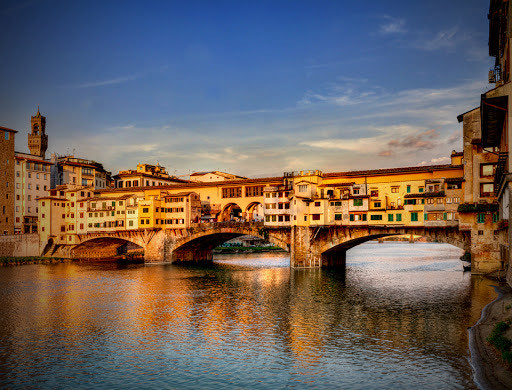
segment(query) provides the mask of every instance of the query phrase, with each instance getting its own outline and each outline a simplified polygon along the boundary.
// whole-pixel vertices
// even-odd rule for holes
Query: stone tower
[[[42,116],[39,111],[39,107],[36,115],[31,117],[31,132],[28,136],[28,146],[31,154],[44,158],[48,143],[48,137],[45,132],[46,121],[46,117]]]

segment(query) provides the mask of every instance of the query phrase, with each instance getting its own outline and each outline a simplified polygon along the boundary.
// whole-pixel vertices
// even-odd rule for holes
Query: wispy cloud
[[[406,27],[405,29],[406,21],[403,19],[394,17],[387,15],[384,16],[384,22],[380,26],[380,32],[387,35],[392,34],[402,34],[407,32]]]
[[[451,158],[449,157],[441,157],[437,158],[432,158],[431,160],[427,161],[423,161],[416,165],[419,165],[417,166],[433,165],[437,165],[448,164],[451,162]]]
[[[87,82],[80,84],[74,85],[75,88],[84,88],[99,87],[108,85],[119,84],[138,79],[142,75],[138,74],[135,75],[120,77],[109,79],[99,81]]]
[[[419,39],[414,42],[413,46],[417,47],[416,48],[428,51],[433,51],[441,49],[450,49],[455,47],[464,37],[458,35],[459,29],[457,25],[446,30],[440,31],[434,36],[426,39]]]

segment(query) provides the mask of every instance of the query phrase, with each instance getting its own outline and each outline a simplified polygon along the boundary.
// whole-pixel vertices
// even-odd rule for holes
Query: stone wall
[[[17,257],[40,256],[39,237],[37,233],[32,234],[28,234],[8,235],[0,236],[0,257]]]

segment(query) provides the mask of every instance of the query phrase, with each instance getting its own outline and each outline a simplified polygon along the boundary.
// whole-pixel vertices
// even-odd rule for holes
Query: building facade
[[[116,175],[114,176],[115,188],[146,187],[167,185],[171,184],[186,183],[187,181],[168,174],[165,167],[158,165],[142,164],[138,164],[136,170],[131,170],[121,171]]]
[[[50,170],[52,163],[38,156],[16,152],[15,155],[15,204],[14,208],[15,212],[15,233],[30,233],[37,232],[38,204],[37,198],[47,196],[50,189]]]
[[[91,187],[98,190],[111,187],[111,173],[106,171],[101,163],[90,160],[74,157],[73,155],[65,156],[59,156],[52,153],[51,160],[52,164],[51,171],[51,189],[61,185],[66,185],[80,187]]]
[[[14,213],[15,191],[14,149],[15,145],[15,135],[17,131],[4,127],[0,127],[0,234],[7,235],[14,233]]]

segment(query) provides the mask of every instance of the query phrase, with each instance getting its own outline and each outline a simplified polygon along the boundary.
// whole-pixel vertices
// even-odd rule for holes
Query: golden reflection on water
[[[133,379],[137,369],[152,378],[185,387],[186,381],[198,380],[198,388],[216,384],[212,377],[232,378],[233,387],[245,387],[263,383],[268,387],[315,383],[327,388],[343,379],[348,387],[365,382],[368,388],[381,388],[402,380],[410,369],[419,370],[420,375],[405,387],[432,384],[432,388],[451,383],[455,387],[474,388],[467,360],[467,327],[477,322],[483,307],[496,296],[489,280],[457,272],[458,261],[445,261],[447,248],[441,247],[441,257],[431,253],[431,247],[389,247],[389,253],[380,253],[381,247],[368,246],[349,256],[347,273],[337,270],[292,270],[286,267],[287,257],[244,256],[220,258],[215,266],[184,266],[164,265],[121,267],[114,264],[66,264],[29,266],[0,270],[0,280],[5,288],[0,291],[0,327],[4,349],[0,356],[0,380],[7,378],[18,366],[49,381],[40,363],[46,359],[71,372],[73,378],[83,378],[74,365],[83,365],[99,379],[104,373],[96,365],[96,360],[111,369],[109,380],[132,378],[134,389],[140,379]],[[19,382],[6,382],[12,385],[30,384],[30,378],[18,372]],[[427,254],[420,260],[412,258],[412,253],[423,251]],[[395,254],[404,248],[411,251],[400,258]],[[436,376],[438,382],[423,382],[427,376]],[[457,252],[450,253],[457,260]]]

